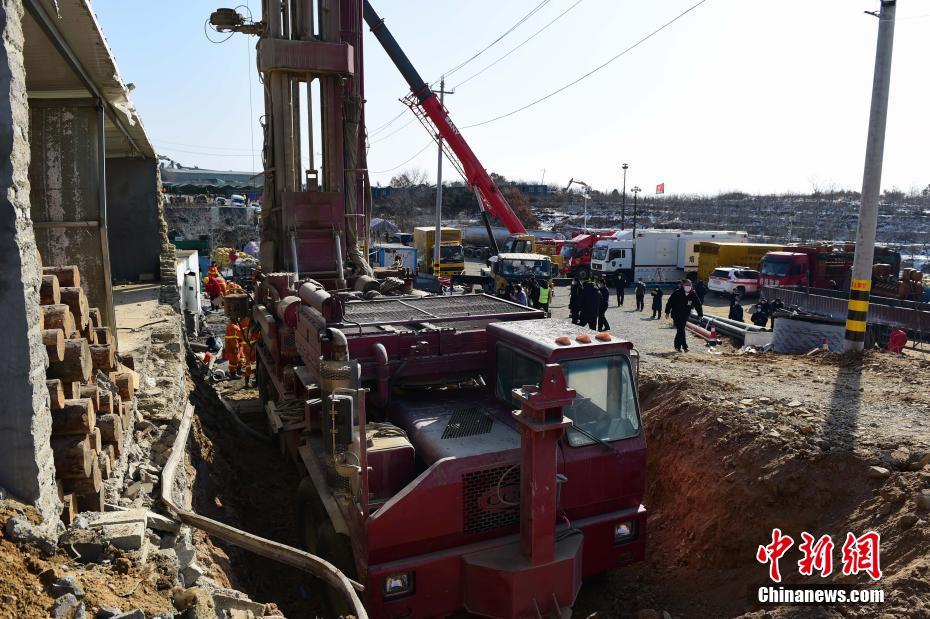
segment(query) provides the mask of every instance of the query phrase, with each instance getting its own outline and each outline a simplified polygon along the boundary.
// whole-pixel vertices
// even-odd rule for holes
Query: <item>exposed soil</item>
[[[78,564],[62,552],[47,558],[37,549],[29,545],[14,544],[0,536],[0,619],[39,618],[48,617],[48,611],[54,600],[46,591],[46,585],[64,576],[73,576],[85,592],[84,600],[88,615],[93,617],[100,608],[140,609],[149,617],[171,609],[170,590],[173,580],[169,566],[162,567],[156,558],[150,556],[147,564],[140,568],[127,561],[117,561],[121,553],[111,548],[112,561],[104,564]],[[35,523],[39,519],[32,508],[15,505],[10,501],[0,502],[0,523],[4,523],[17,512],[22,512]]]
[[[197,412],[192,428],[192,441],[189,451],[194,468],[193,508],[200,514],[263,537],[300,548],[296,495],[300,479],[296,468],[281,456],[277,443],[259,441],[240,430],[223,407],[201,390],[193,395]],[[199,553],[218,582],[244,592],[257,602],[276,605],[288,617],[323,617],[325,613],[313,579],[302,572],[244,551],[198,532],[194,537]],[[222,384],[221,390],[227,391],[241,385],[241,380]],[[264,431],[256,422],[255,430]]]
[[[930,472],[907,470],[918,467],[916,459],[899,457],[887,479],[871,479],[866,471],[873,462],[860,449],[812,447],[805,434],[773,433],[765,429],[791,423],[791,407],[776,407],[777,415],[763,424],[740,408],[721,406],[709,396],[695,396],[692,380],[645,376],[640,389],[648,442],[647,493],[645,503],[650,512],[646,563],[629,569],[619,570],[584,586],[575,616],[634,616],[642,609],[666,610],[676,617],[730,617],[764,613],[754,605],[755,586],[767,584],[768,570],[754,559],[757,547],[770,541],[772,528],[778,527],[799,542],[801,532],[832,535],[835,543],[834,562],[839,565],[839,549],[847,531],[859,534],[871,529],[880,532],[886,603],[879,608],[849,606],[811,609],[785,607],[764,609],[771,616],[875,616],[888,611],[896,616],[930,616],[930,586],[928,582],[930,535],[925,513],[916,508],[916,495],[929,484]],[[784,583],[817,584],[821,579],[799,576],[796,561],[800,556],[796,544],[781,562]],[[836,578],[836,573],[824,582],[869,585],[868,576]],[[727,383],[709,383],[712,390],[729,391]]]

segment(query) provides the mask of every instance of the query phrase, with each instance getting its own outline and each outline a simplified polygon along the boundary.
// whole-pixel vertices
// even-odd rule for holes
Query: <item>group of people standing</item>
[[[570,289],[569,308],[572,323],[600,331],[610,330],[606,315],[611,295],[606,280],[602,279],[596,283],[590,280],[582,282],[579,278],[574,278]],[[700,291],[687,279],[683,279],[669,296],[664,308],[665,317],[671,319],[676,329],[674,344],[676,351],[687,352],[688,348],[685,332],[688,319],[692,310],[696,311],[699,317],[703,315],[703,306]],[[652,319],[660,319],[662,315],[664,293],[658,285],[651,292]],[[635,282],[634,293],[636,305],[635,311],[644,311],[647,286],[641,278]],[[626,280],[621,274],[617,279],[615,286],[618,307],[622,307],[625,299]]]
[[[524,283],[513,283],[507,286],[506,294],[508,299],[519,304],[528,306],[542,310],[548,314],[549,312],[549,305],[554,295],[554,283],[550,280],[538,282],[534,276],[530,276]]]

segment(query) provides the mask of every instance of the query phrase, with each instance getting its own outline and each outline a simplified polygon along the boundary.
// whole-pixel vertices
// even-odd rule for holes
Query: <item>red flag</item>
[[[659,184],[656,187],[656,195],[660,195],[665,193],[665,184],[664,182]]]

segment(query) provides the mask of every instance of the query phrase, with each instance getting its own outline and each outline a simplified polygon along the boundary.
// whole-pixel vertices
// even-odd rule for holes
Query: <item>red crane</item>
[[[490,176],[449,116],[448,112],[428,84],[424,82],[385,24],[367,0],[364,1],[364,18],[369,27],[410,87],[411,93],[406,99],[407,103],[432,135],[440,135],[448,147],[445,151],[447,156],[456,167],[478,198],[483,220],[488,230],[489,239],[496,255],[497,246],[492,233],[490,219],[497,217],[512,234],[526,234],[526,228],[513,211],[497,185]]]

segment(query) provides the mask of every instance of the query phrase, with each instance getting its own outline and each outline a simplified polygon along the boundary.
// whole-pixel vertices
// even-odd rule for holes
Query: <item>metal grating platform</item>
[[[368,301],[353,301],[345,304],[343,323],[364,326],[381,326],[389,324],[405,324],[421,322],[439,323],[446,321],[458,321],[462,319],[519,317],[524,318],[532,317],[536,314],[543,316],[541,311],[483,294],[475,295],[439,296],[416,298],[398,298]]]
[[[442,435],[440,439],[450,439],[461,438],[486,434],[490,432],[493,424],[493,419],[484,411],[478,408],[469,408],[455,411],[450,417]]]

